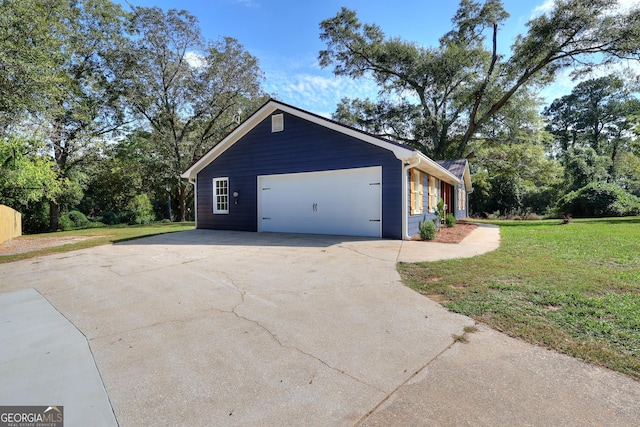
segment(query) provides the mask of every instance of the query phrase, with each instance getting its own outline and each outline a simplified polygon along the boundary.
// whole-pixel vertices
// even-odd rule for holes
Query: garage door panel
[[[263,176],[258,179],[260,199],[259,204],[259,231],[289,232],[323,234],[336,234],[381,237],[381,167],[372,167],[344,170]]]

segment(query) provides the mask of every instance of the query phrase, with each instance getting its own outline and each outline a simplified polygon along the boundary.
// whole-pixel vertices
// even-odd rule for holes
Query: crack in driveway
[[[258,321],[242,315],[236,311],[239,307],[245,303],[245,297],[247,296],[247,292],[236,285],[232,277],[226,272],[219,271],[217,272],[223,274],[234,289],[240,294],[241,300],[233,307],[229,313],[233,314],[237,317],[255,325],[267,333],[280,347],[292,350],[311,358],[319,362],[328,368],[352,379],[362,384],[377,390],[383,394],[387,394],[387,392],[339,368],[332,366],[324,360],[295,346],[286,345],[278,338],[276,334],[267,327]],[[228,312],[223,310],[218,310],[222,312]]]
[[[451,343],[439,353],[432,358],[428,360],[425,364],[415,371],[404,381],[398,385],[382,399],[370,410],[364,415],[355,423],[353,425],[354,427],[360,425],[364,422],[383,405],[389,400],[403,387],[415,378],[421,373],[430,365],[438,359],[444,354],[451,350],[456,344],[459,344],[459,341],[453,338]]]

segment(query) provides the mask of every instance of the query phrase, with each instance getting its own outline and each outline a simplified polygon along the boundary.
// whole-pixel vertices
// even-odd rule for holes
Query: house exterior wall
[[[407,227],[409,236],[419,235],[419,226],[421,222],[435,220],[437,215],[429,211],[428,184],[429,175],[426,173],[422,173],[423,198],[422,203],[422,213],[416,214],[411,214],[411,203],[409,195],[407,198],[407,204],[408,220]],[[436,187],[438,194],[438,201],[441,195],[440,192],[441,185],[440,180],[436,180]],[[407,189],[410,189],[410,174],[408,170],[405,178],[407,181]]]
[[[469,203],[468,201],[469,195],[466,188],[464,181],[463,181],[462,185],[456,186],[455,195],[454,193],[455,199],[455,209],[454,214],[456,219],[460,219],[468,217],[468,207]],[[462,191],[464,195],[463,200],[460,200],[460,195],[459,191]]]
[[[449,201],[447,208],[447,213],[453,213],[457,220],[468,216],[468,196],[464,182],[460,185],[444,185],[443,181],[436,179],[437,198],[438,202],[441,198],[446,200],[442,191],[451,191],[452,200]],[[423,194],[424,192],[422,207],[423,205],[422,213],[418,214],[411,214],[411,199],[409,193],[407,197],[408,229],[408,236],[419,235],[419,226],[421,222],[434,220],[438,217],[429,209],[428,190],[428,181],[429,175],[423,172],[422,176]],[[407,182],[407,191],[410,192],[410,174],[408,170],[405,178]],[[459,198],[459,190],[463,190],[464,196],[462,202]]]
[[[281,111],[276,111],[272,114],[284,113],[284,131],[272,133],[270,116],[261,122],[197,174],[197,228],[221,229],[245,231],[258,231],[258,217],[257,176],[262,175],[319,171],[375,166],[382,166],[382,238],[402,239],[402,165],[392,152]],[[213,214],[213,178],[227,177],[229,186],[229,214]],[[239,194],[236,204],[232,195],[235,191]]]

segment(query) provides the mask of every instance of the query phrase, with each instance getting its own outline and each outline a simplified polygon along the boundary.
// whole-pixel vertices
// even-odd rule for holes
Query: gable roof
[[[273,99],[269,100],[250,116],[184,172],[181,177],[194,181],[198,173],[265,119],[278,110],[341,133],[390,151],[405,164],[415,164],[414,166],[438,178],[448,182],[461,183],[461,179],[439,164],[418,151],[407,145],[383,138],[375,135],[340,123]]]
[[[468,192],[472,187],[468,160],[463,158],[464,159],[444,160],[439,160],[435,162],[440,165],[456,176],[459,180],[464,181]]]

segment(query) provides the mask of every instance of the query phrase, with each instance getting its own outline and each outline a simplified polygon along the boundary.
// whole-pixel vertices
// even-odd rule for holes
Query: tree
[[[619,161],[616,164],[616,179],[615,183],[628,192],[636,196],[640,196],[640,157],[630,152],[621,154]]]
[[[136,7],[134,11],[133,28],[136,35],[132,39],[118,73],[123,85],[122,89],[134,114],[144,119],[150,128],[158,157],[163,166],[165,183],[175,190],[178,210],[176,218],[182,222],[185,218],[188,185],[180,179],[180,174],[210,148],[260,103],[265,100],[260,84],[262,76],[256,58],[249,54],[235,39],[227,37],[215,42],[206,42],[202,38],[196,18],[185,11],[171,10],[165,13],[160,8],[146,8]]]
[[[122,109],[118,107],[119,94],[114,89],[114,77],[109,67],[122,47],[125,19],[123,9],[107,0],[63,0],[54,2],[39,0],[7,0],[0,3],[0,72],[0,125],[5,134],[35,136],[42,136],[54,161],[54,168],[58,181],[57,192],[48,194],[50,205],[50,230],[57,230],[61,207],[78,202],[81,195],[79,164],[91,158],[97,144],[104,138],[110,136],[123,122]]]
[[[454,29],[440,38],[438,47],[428,48],[396,38],[387,38],[378,26],[359,23],[354,11],[344,8],[334,17],[321,22],[321,39],[327,42],[327,48],[318,55],[322,67],[334,66],[334,74],[358,78],[370,74],[379,85],[382,99],[373,109],[371,101],[365,111],[359,103],[343,100],[339,108],[341,120],[349,116],[352,124],[371,129],[382,129],[384,134],[408,143],[435,158],[465,156],[470,140],[500,111],[507,106],[517,92],[525,88],[550,82],[559,70],[576,65],[591,67],[599,61],[613,61],[621,58],[638,59],[640,46],[640,7],[627,12],[618,10],[616,0],[556,0],[552,11],[529,21],[527,34],[518,36],[508,56],[499,55],[498,36],[500,27],[508,15],[499,0],[488,0],[482,4],[471,0],[461,0],[459,8],[453,19]],[[406,114],[405,124],[396,133],[396,126],[385,126],[402,115]]]
[[[11,207],[21,212],[22,216],[23,232],[28,233],[45,231],[48,227],[48,204],[51,198],[59,192],[60,183],[54,171],[55,164],[50,156],[46,154],[44,142],[33,139],[27,139],[20,137],[11,137],[7,138],[0,138],[0,203]]]
[[[474,212],[483,213],[492,213],[499,210],[502,214],[517,214],[531,212],[543,214],[552,206],[559,195],[560,185],[562,177],[562,168],[557,160],[548,158],[542,144],[520,143],[487,143],[478,148],[471,162],[473,173],[474,191],[470,196],[471,207]]]
[[[604,179],[610,182],[616,182],[622,156],[633,149],[634,138],[633,129],[639,124],[640,112],[640,101],[634,96],[626,83],[619,77],[611,75],[599,78],[587,80],[576,85],[570,94],[555,100],[543,112],[549,123],[547,127],[556,139],[556,150],[568,167],[567,171],[578,174],[570,178],[571,188],[578,184],[585,185],[593,179]],[[595,175],[591,172],[585,175],[586,164],[596,164],[595,160],[586,161],[586,157],[605,156],[608,160],[601,159],[598,164],[608,164],[606,174],[600,173]],[[587,155],[585,151],[574,151],[579,148],[591,148],[594,153]],[[579,155],[577,159],[570,159],[575,154]],[[586,181],[586,176],[591,176]]]
[[[637,115],[640,111],[640,102],[634,97],[623,79],[615,75],[609,75],[604,77],[583,81],[575,86],[571,93],[553,101],[550,106],[545,108],[543,113],[548,119],[548,129],[558,140],[560,150],[565,151],[571,146],[581,145],[592,147],[598,154],[603,155],[609,153],[613,155],[612,161],[615,160],[616,148],[613,144],[616,140],[620,140],[626,133],[630,134],[633,127],[638,125],[638,119]]]
[[[61,35],[67,30],[58,16],[63,15],[65,10],[65,2],[51,2],[39,0],[2,0],[0,4],[0,135],[7,135],[7,129],[13,123],[22,119],[29,112],[37,111],[44,100],[57,92],[55,69],[60,59]]]
[[[92,216],[99,216],[107,212],[119,214],[124,212],[137,196],[145,194],[152,198],[161,190],[160,197],[166,196],[164,188],[164,182],[160,182],[162,175],[161,165],[156,161],[149,132],[137,130],[129,134],[123,139],[104,148],[99,160],[86,165],[81,169],[89,177],[84,192],[84,196],[78,207],[82,212]]]
[[[10,87],[5,97],[0,96],[6,105],[3,118],[18,122],[12,125],[14,134],[42,135],[55,162],[54,169],[58,179],[57,193],[48,195],[50,203],[50,230],[57,230],[61,207],[76,203],[82,195],[77,168],[80,163],[90,158],[95,146],[103,138],[112,134],[122,123],[122,111],[118,106],[119,95],[114,89],[114,81],[110,65],[122,46],[125,16],[121,8],[107,0],[66,0],[54,2],[27,0],[22,5],[10,0],[0,6],[9,14],[3,17],[9,27],[4,29],[6,37],[0,43],[3,55],[0,76],[0,85]],[[6,56],[16,53],[16,57],[8,60]]]
[[[4,204],[20,210],[30,203],[45,199],[56,193],[59,184],[53,171],[53,162],[51,158],[43,154],[44,143],[33,140],[27,140],[19,138],[0,139],[0,204]]]
[[[591,147],[572,147],[564,153],[562,160],[565,172],[565,177],[564,181],[567,192],[577,190],[593,182],[607,181],[608,175],[608,158],[601,156]]]

